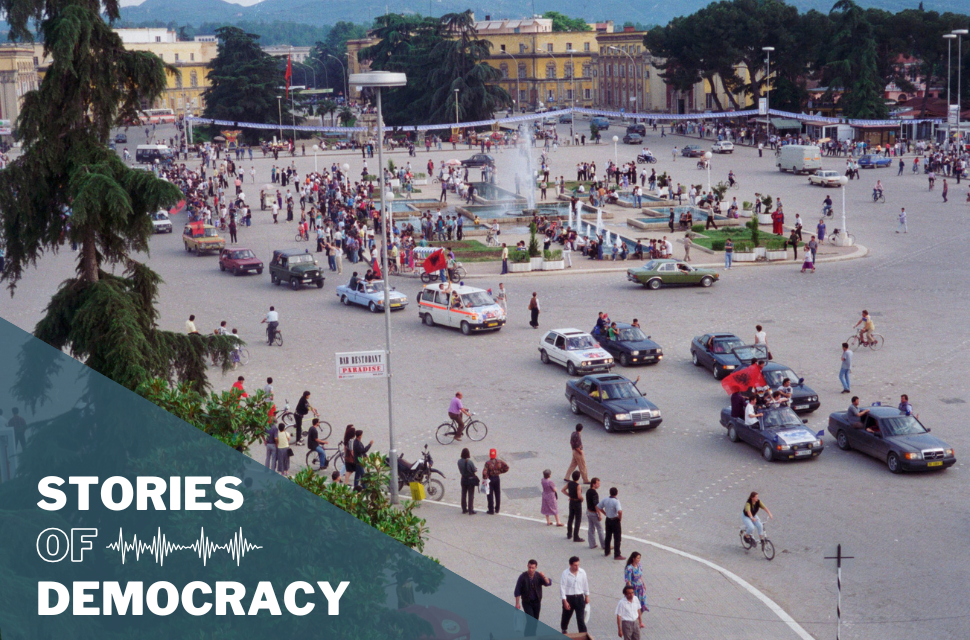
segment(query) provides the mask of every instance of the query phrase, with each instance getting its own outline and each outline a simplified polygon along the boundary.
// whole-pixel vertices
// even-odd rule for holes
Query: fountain
[[[603,226],[603,213],[601,208],[597,208],[596,231],[598,235],[602,232]]]
[[[526,191],[522,195],[526,201],[526,210],[536,210],[536,196],[535,192],[537,171],[534,166],[532,154],[532,148],[534,136],[531,124],[521,124],[519,128],[519,134],[516,145],[516,151],[511,160],[512,175],[519,177],[520,185]]]
[[[581,216],[582,206],[578,206],[576,211],[576,215],[575,228],[577,231],[577,235],[581,230]]]

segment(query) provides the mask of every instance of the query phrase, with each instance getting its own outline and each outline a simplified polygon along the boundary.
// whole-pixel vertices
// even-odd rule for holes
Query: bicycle
[[[305,242],[309,240],[309,234],[307,231],[306,233],[302,232],[298,232],[295,236],[295,241],[300,242],[298,241],[303,241]]]
[[[272,346],[273,343],[281,347],[283,344],[283,339],[282,335],[281,330],[277,327],[275,331],[275,334],[271,342],[269,342],[269,346]],[[269,335],[270,331],[267,327],[267,336],[269,340]]]
[[[736,180],[733,184],[729,185],[729,189],[734,190],[736,191],[740,189],[740,183]]]
[[[822,215],[825,217],[832,217],[833,215],[833,208],[828,206],[823,206],[821,210]]]
[[[466,276],[466,272],[459,262],[458,265],[453,269],[448,270],[449,272],[449,280],[453,283],[458,283]],[[426,284],[436,282],[440,279],[437,271],[433,272],[426,272],[422,273],[421,278],[422,282]]]
[[[295,418],[296,414],[291,411],[288,400],[284,400],[284,407],[282,412],[278,415],[277,419],[281,422],[288,428],[294,427],[296,422]],[[327,422],[322,420],[317,423],[318,435],[318,440],[327,440],[332,433],[332,426]],[[304,423],[305,428],[309,428],[310,425]]]
[[[874,191],[872,197],[874,203],[885,203],[886,201],[885,197],[884,192],[880,191]]]
[[[880,334],[876,333],[872,333],[872,340],[866,340],[862,337],[861,332],[851,335],[846,341],[850,346],[850,348],[854,350],[861,346],[869,348],[871,350],[876,351],[880,349],[884,346],[885,338]]]
[[[445,445],[451,444],[457,435],[457,425],[456,421],[452,420],[449,422],[440,424],[436,431],[436,438],[439,443]],[[464,434],[471,440],[477,442],[483,440],[487,434],[487,426],[479,420],[472,419],[465,424]],[[477,415],[472,412],[472,416]]]
[[[231,357],[231,368],[234,370],[240,366],[244,366],[248,364],[250,360],[250,355],[247,349],[241,348],[233,351]]]
[[[760,543],[761,550],[766,560],[771,561],[775,556],[775,550],[772,542],[767,537],[767,531],[764,525],[761,527],[765,537],[760,540],[756,540],[746,533],[746,529],[742,527],[739,534],[741,545],[746,552],[753,548]]]
[[[344,443],[340,441],[336,447],[331,449],[325,446],[323,448],[325,456],[329,450],[334,452],[333,456],[324,457],[323,463],[321,467],[319,452],[314,449],[308,451],[305,458],[306,466],[317,471],[322,471],[330,467],[330,463],[335,461],[333,468],[338,469],[339,465],[343,463],[344,459]]]

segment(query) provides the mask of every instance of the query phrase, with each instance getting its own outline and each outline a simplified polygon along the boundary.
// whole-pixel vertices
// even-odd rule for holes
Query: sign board
[[[960,117],[960,105],[949,105],[948,110],[948,124],[951,126],[958,126]]]
[[[386,359],[384,350],[371,351],[336,353],[336,370],[338,380],[366,379],[386,377]]]
[[[12,125],[11,120],[0,120],[0,135],[12,135]]]
[[[759,115],[767,115],[768,111],[768,105],[767,98],[759,98],[758,111]]]

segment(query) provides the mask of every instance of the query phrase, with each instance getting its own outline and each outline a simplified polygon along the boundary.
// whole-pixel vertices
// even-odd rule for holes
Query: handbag
[[[287,453],[288,457],[293,457],[294,455],[292,448],[287,448]]]

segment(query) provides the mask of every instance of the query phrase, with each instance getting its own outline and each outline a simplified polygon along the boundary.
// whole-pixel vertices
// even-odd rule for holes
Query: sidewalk
[[[513,590],[517,578],[530,558],[538,560],[539,568],[554,583],[545,592],[540,620],[557,630],[559,623],[559,579],[570,555],[578,555],[589,579],[591,613],[589,632],[597,639],[616,638],[614,610],[622,589],[625,562],[605,558],[601,549],[590,550],[587,543],[575,543],[565,540],[565,528],[549,527],[542,520],[512,515],[490,516],[485,513],[484,496],[478,495],[478,515],[463,516],[455,504],[423,502],[418,515],[427,520],[431,534],[424,554],[438,559],[446,567],[510,603],[514,603]],[[642,615],[646,626],[641,637],[683,640],[769,638],[773,640],[813,640],[811,636],[773,601],[736,575],[694,555],[624,535],[622,547],[625,556],[639,550],[647,586],[649,611]],[[761,570],[766,563],[754,550],[748,557]],[[581,536],[586,537],[585,513]],[[724,532],[729,538],[735,531]],[[576,631],[574,621],[569,631]]]

